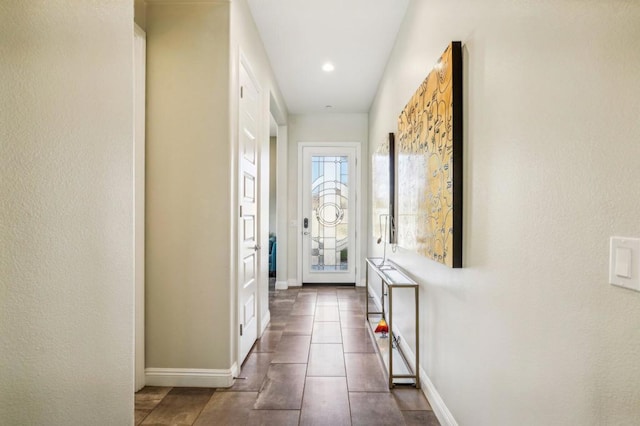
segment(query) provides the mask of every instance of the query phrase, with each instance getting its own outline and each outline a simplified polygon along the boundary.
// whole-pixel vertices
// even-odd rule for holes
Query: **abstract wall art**
[[[397,228],[398,245],[453,268],[462,267],[463,136],[462,107],[462,51],[460,42],[451,42],[434,67],[407,104],[398,119],[397,164]]]

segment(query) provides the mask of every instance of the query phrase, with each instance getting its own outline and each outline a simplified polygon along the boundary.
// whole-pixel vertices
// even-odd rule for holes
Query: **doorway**
[[[269,202],[268,249],[268,269],[269,291],[275,291],[275,287],[277,268],[277,250],[278,244],[277,221],[277,198],[278,194],[277,187],[277,176],[278,164],[277,151],[278,129],[277,123],[271,112],[269,115],[270,121],[269,144],[269,194],[268,198]]]
[[[302,284],[334,283],[353,284],[357,282],[357,263],[359,258],[357,241],[356,222],[358,211],[358,166],[359,144],[348,143],[338,144],[310,144],[302,143],[299,147],[299,165],[300,173],[299,186],[301,221],[301,254]]]
[[[269,111],[271,120],[270,134],[275,136],[275,151],[270,151],[273,167],[272,173],[275,180],[275,208],[272,210],[270,205],[269,217],[270,229],[275,226],[276,244],[274,248],[275,290],[285,290],[289,287],[288,280],[288,264],[287,260],[288,254],[287,245],[289,234],[287,211],[288,211],[288,191],[289,179],[287,171],[288,157],[288,136],[287,117],[271,92],[269,102]],[[268,294],[262,299],[268,307]],[[263,331],[267,325],[269,318],[263,321]]]

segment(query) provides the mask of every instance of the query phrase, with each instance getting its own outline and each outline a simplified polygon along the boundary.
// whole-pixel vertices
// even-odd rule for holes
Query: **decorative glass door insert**
[[[349,237],[348,233],[349,217],[348,156],[312,156],[312,177],[311,200],[312,204],[311,221],[311,271],[347,271],[349,264],[348,255]]]

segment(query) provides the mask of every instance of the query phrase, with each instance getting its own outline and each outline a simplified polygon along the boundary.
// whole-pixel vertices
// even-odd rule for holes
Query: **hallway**
[[[150,425],[349,425],[435,425],[439,424],[422,392],[410,387],[389,390],[382,367],[365,325],[364,316],[365,291],[361,288],[345,287],[307,286],[283,291],[270,291],[271,322],[261,339],[257,341],[244,364],[238,380],[230,389],[145,387],[135,395],[135,424]]]

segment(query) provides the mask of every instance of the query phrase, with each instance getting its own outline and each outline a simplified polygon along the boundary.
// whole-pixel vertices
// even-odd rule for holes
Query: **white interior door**
[[[301,192],[302,206],[302,283],[356,283],[356,190],[357,186],[356,159],[357,152],[355,147],[345,146],[302,146],[302,188]]]
[[[239,211],[240,217],[238,223],[239,247],[238,289],[239,305],[238,318],[240,329],[239,359],[242,363],[257,338],[257,317],[259,244],[257,228],[257,212],[259,188],[258,181],[259,141],[258,137],[259,121],[259,105],[258,90],[243,64],[240,64],[239,136]]]

